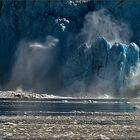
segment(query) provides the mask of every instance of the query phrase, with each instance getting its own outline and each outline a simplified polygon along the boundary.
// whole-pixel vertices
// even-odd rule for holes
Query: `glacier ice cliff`
[[[71,91],[74,90],[81,90],[81,92],[92,92],[95,94],[106,92],[111,94],[114,93],[114,96],[120,96],[121,91],[125,85],[129,84],[128,82],[127,84],[127,79],[131,73],[131,70],[137,69],[137,65],[139,61],[139,47],[134,43],[128,44],[128,45],[120,43],[115,43],[112,45],[103,38],[98,38],[90,47],[85,44],[76,49],[72,56],[68,59],[66,64],[64,68],[64,82],[66,87],[70,87],[70,85],[72,85],[70,89],[67,89]]]
[[[19,86],[26,90],[33,90],[41,92],[45,92],[47,91],[56,93],[66,88],[74,93],[81,91],[91,91],[106,90],[118,92],[126,85],[128,84],[126,79],[130,74],[132,69],[135,69],[139,59],[139,47],[140,26],[139,22],[140,16],[140,1],[136,0],[77,0],[61,0],[57,1],[49,0],[21,0],[23,1],[15,0],[2,0],[0,3],[0,79],[0,90],[11,89],[15,89]],[[49,36],[59,41],[49,50],[42,49],[48,45],[46,43]],[[31,44],[37,44],[38,48],[31,48]],[[51,39],[50,43],[55,43]],[[135,42],[135,44],[129,42]]]

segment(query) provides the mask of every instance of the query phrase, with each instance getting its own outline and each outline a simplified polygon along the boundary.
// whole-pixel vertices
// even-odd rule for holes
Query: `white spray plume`
[[[47,49],[52,47],[56,45],[59,41],[58,39],[53,37],[49,35],[48,37],[47,35],[46,42],[43,44],[42,44],[35,42],[36,43],[31,43],[30,42],[29,47],[36,49],[35,48],[43,49]]]
[[[135,69],[132,68],[130,75],[129,79],[128,77],[127,79],[128,83],[126,84],[128,84],[126,88],[125,88],[123,92],[124,96],[129,97],[140,97],[140,62],[137,66],[137,68]]]
[[[87,43],[88,44],[90,45],[92,43],[99,37],[103,37],[107,39],[112,44],[116,42],[124,43],[128,42],[132,34],[132,33],[127,24],[123,23],[120,21],[118,22],[114,20],[113,19],[107,10],[103,9],[101,9],[101,10],[88,13],[85,17],[85,21],[84,26],[81,32],[82,35],[86,37]]]
[[[20,43],[20,44],[16,53],[15,60],[16,58],[15,63],[12,70],[11,77],[7,86],[11,88],[22,87],[32,88],[36,87],[37,89],[40,85],[40,89],[43,88],[44,85],[39,84],[39,80],[43,78],[44,78],[54,61],[53,51],[55,51],[55,49],[53,49],[57,44],[59,41],[58,39],[51,36],[49,36],[46,38],[46,42],[42,44],[41,43],[33,42],[27,42],[25,41]]]

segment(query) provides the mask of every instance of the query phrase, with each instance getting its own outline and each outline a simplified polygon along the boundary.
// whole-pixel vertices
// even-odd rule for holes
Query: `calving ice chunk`
[[[88,46],[85,44],[76,49],[74,53],[73,53],[67,61],[67,62],[64,68],[64,83],[66,87],[74,85],[78,83],[78,88],[80,84],[82,86],[84,85],[86,89],[85,90],[90,93],[93,92],[93,94],[97,94],[99,92],[108,92],[114,93],[114,96],[120,96],[120,94],[123,89],[128,83],[127,79],[130,75],[132,70],[135,71],[137,67],[137,65],[139,61],[139,48],[135,43],[125,44],[117,42],[113,44],[113,45],[104,38],[98,38],[97,40],[93,42],[91,46]],[[78,89],[82,89],[84,88],[80,88]]]

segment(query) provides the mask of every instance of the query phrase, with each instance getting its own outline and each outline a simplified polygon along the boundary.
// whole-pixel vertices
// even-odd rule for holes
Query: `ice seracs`
[[[95,89],[94,93],[102,90],[104,91],[108,90],[108,92],[112,92],[116,95],[115,96],[120,94],[122,89],[126,86],[127,82],[126,83],[127,78],[130,74],[131,70],[136,68],[139,61],[139,47],[134,43],[129,44],[129,45],[117,42],[115,43],[111,46],[109,42],[104,38],[99,37],[90,47],[85,46],[87,45],[86,44],[82,45],[77,49],[74,52],[67,61],[67,62],[64,68],[64,82],[66,87],[71,85],[74,83],[79,83],[79,82],[87,86],[87,91],[92,88],[93,89]]]

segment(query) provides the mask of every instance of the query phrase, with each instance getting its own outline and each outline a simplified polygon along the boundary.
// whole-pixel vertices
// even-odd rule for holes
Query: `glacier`
[[[139,62],[139,48],[135,43],[125,44],[119,43],[117,42],[113,44],[111,44],[104,38],[98,38],[90,47],[85,44],[82,45],[78,48],[75,51],[69,59],[68,59],[66,64],[64,68],[64,82],[66,87],[68,87],[72,84],[71,89],[76,90],[76,88],[85,92],[93,92],[93,94],[103,93],[105,92],[109,93],[113,93],[115,97],[118,96],[118,97],[122,96],[120,94],[124,87],[130,83],[127,83],[127,79],[130,75],[131,74],[131,70],[133,70],[137,69],[137,65]],[[92,91],[89,91],[90,87],[92,87]],[[82,89],[83,85],[87,88]]]
[[[129,85],[128,77],[131,75],[131,71],[135,71],[139,62],[139,49],[140,43],[139,39],[140,33],[139,26],[140,12],[140,1],[136,0],[101,0],[59,0],[58,2],[51,0],[39,1],[41,0],[2,0],[0,3],[0,77],[0,90],[15,90],[19,87],[21,87],[25,90],[31,90],[39,92],[47,92],[59,94],[62,93],[67,96],[67,90],[71,92],[70,94],[75,94],[79,92],[89,92],[96,91],[97,93],[108,92],[114,93],[114,95],[118,95],[122,94],[121,92],[125,86]],[[46,41],[49,36],[58,40],[58,43],[52,48],[48,51],[41,49],[47,46]],[[43,47],[37,48],[29,47],[36,44]],[[37,56],[37,58],[32,58],[32,56]],[[42,61],[38,60],[40,57]],[[25,60],[21,60],[22,57]]]

